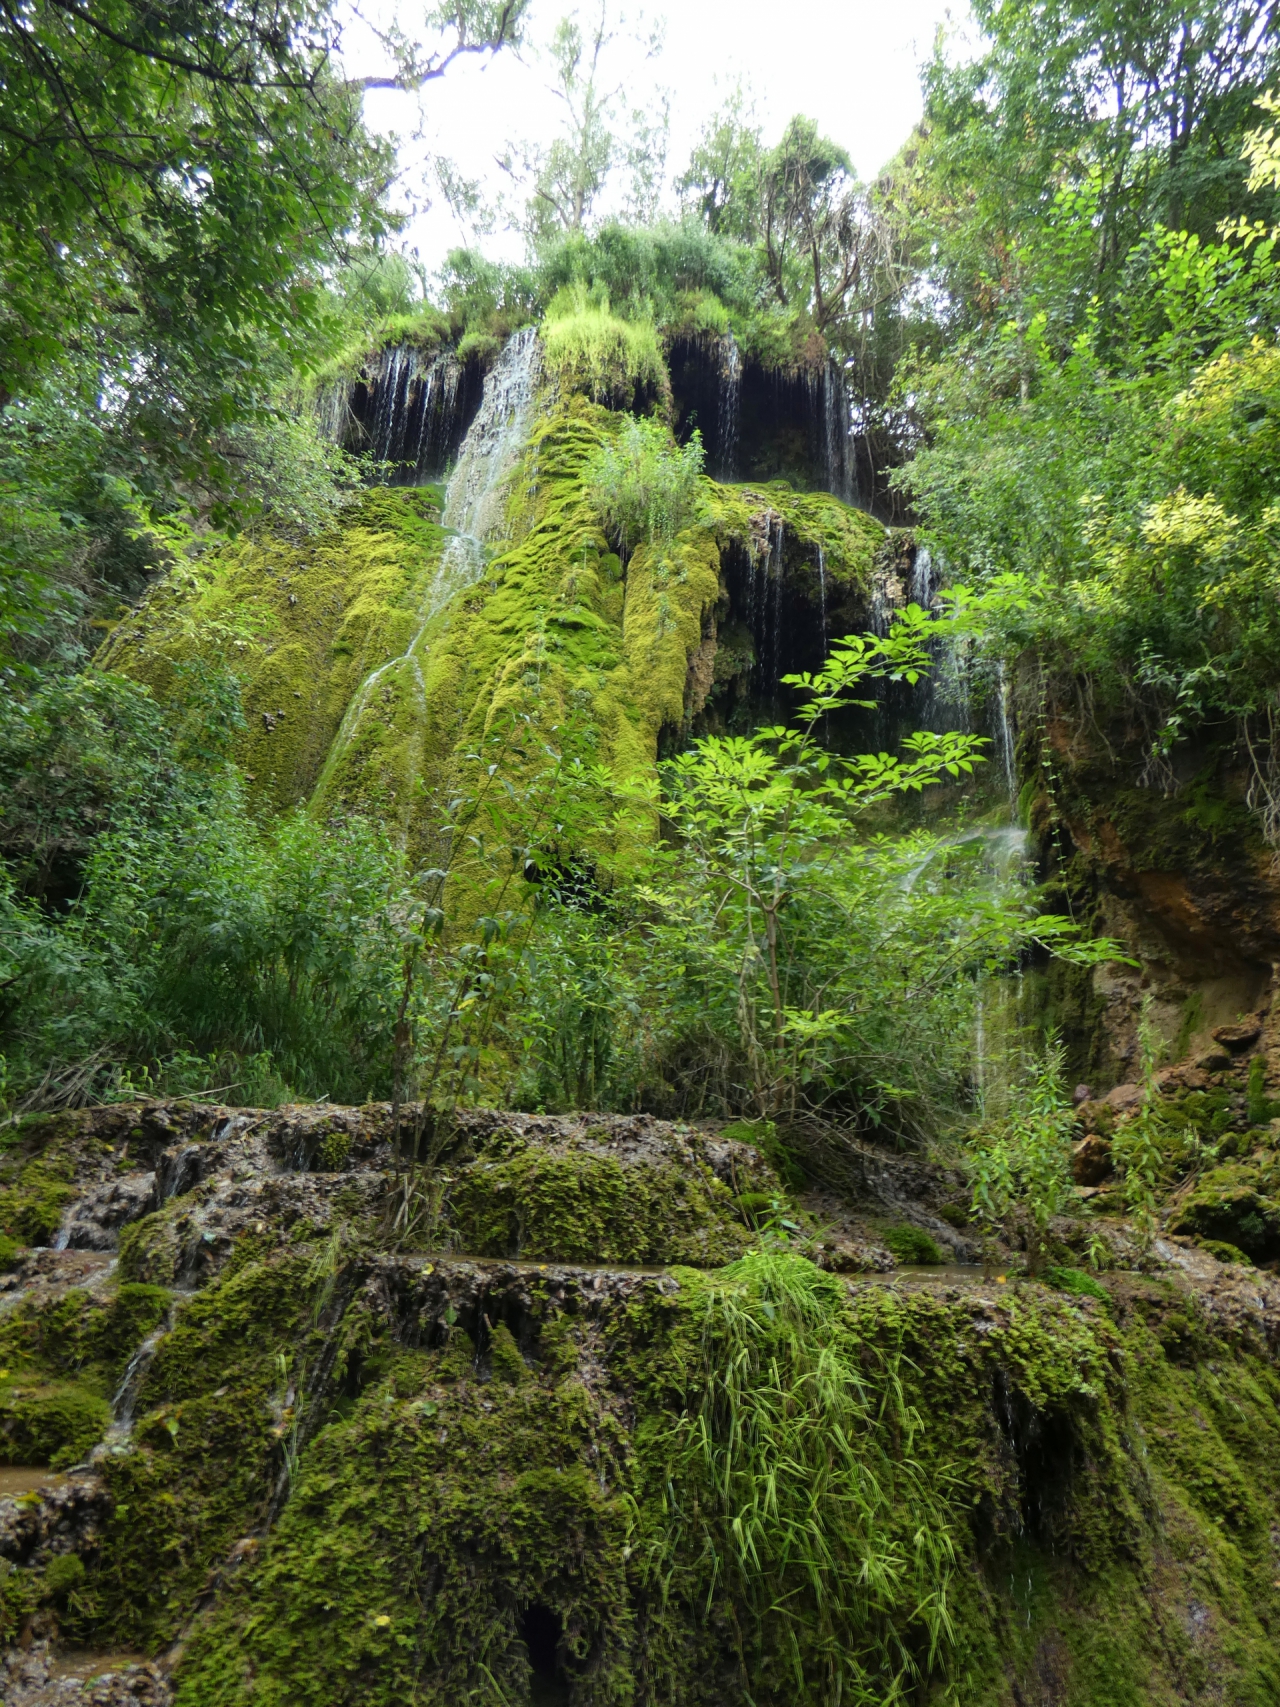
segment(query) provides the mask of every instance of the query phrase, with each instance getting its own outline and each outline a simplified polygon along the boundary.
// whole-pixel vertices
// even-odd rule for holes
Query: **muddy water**
[[[0,1499],[15,1498],[46,1488],[62,1485],[67,1481],[66,1475],[44,1467],[0,1467]]]
[[[145,1655],[125,1650],[106,1650],[102,1651],[67,1649],[50,1657],[50,1680],[73,1679],[85,1681],[97,1678],[106,1673],[121,1671],[128,1667],[145,1663]]]
[[[900,1278],[915,1280],[934,1280],[953,1285],[959,1282],[980,1282],[985,1272],[980,1264],[936,1264],[925,1266],[904,1265],[894,1269],[891,1273],[876,1277],[888,1281]]]

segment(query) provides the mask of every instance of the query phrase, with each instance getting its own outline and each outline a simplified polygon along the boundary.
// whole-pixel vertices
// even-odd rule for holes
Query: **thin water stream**
[[[350,702],[326,760],[320,784],[322,790],[348,748],[379,684],[400,671],[407,670],[420,706],[425,711],[425,685],[421,665],[426,653],[422,645],[427,628],[461,590],[479,580],[485,567],[485,541],[502,526],[507,477],[525,440],[529,414],[541,368],[538,334],[531,327],[513,336],[485,381],[482,401],[447,487],[442,523],[452,534],[418,604],[411,636],[404,650],[369,673]]]

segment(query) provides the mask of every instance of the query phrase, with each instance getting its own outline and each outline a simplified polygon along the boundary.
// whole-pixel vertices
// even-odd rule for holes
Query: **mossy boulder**
[[[1280,1159],[1268,1152],[1259,1157],[1230,1162],[1207,1172],[1180,1203],[1169,1225],[1172,1232],[1232,1244],[1257,1263],[1280,1258]]]
[[[0,1455],[9,1464],[61,1467],[81,1461],[102,1438],[110,1424],[112,1415],[109,1401],[100,1394],[74,1384],[20,1386],[7,1381],[0,1384]]]
[[[753,1239],[752,1222],[741,1213],[742,1194],[773,1202],[781,1200],[781,1187],[760,1154],[741,1142],[717,1144],[696,1133],[650,1120],[616,1118],[594,1124],[588,1119],[550,1123],[533,1118],[469,1138],[462,1165],[452,1163],[439,1233],[453,1248],[471,1255],[598,1263],[719,1265],[740,1254]]]

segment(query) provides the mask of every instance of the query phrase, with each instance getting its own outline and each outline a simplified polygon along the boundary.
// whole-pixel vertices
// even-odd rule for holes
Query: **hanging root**
[[[1280,750],[1277,746],[1275,724],[1275,706],[1269,703],[1265,710],[1265,730],[1255,739],[1248,716],[1241,720],[1242,734],[1250,762],[1250,779],[1246,795],[1246,805],[1258,816],[1264,839],[1272,851],[1272,870],[1280,870]]]

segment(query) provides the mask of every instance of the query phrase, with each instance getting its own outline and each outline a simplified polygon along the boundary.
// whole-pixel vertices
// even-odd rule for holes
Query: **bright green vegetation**
[[[1138,1707],[1279,1700],[1280,1385],[1267,1270],[1280,1265],[1280,1067],[1266,978],[1277,962],[1280,174],[1277,32],[1235,0],[1201,10],[976,3],[977,57],[931,60],[921,125],[874,186],[805,118],[768,140],[739,92],[711,116],[665,204],[657,130],[609,89],[610,8],[560,21],[546,46],[564,128],[504,162],[527,195],[523,263],[457,250],[434,280],[390,242],[386,159],[329,51],[339,14],[324,0],[273,9],[38,1],[0,20],[0,1263],[0,1461],[66,1468],[94,1453],[93,1516],[0,1577],[0,1635],[170,1652],[180,1707],[785,1707]],[[454,437],[489,384],[455,482],[393,487],[375,453],[385,389],[408,357]],[[521,39],[526,4],[472,0],[433,12],[431,42],[389,41],[401,87]],[[114,1203],[115,1268],[48,1248],[87,1192]],[[530,357],[519,433],[491,415],[512,356]],[[479,192],[440,162],[440,190],[481,231]],[[990,1272],[955,1276],[947,1238]]]
[[[892,1226],[881,1230],[879,1237],[900,1264],[936,1264],[943,1261],[943,1256],[936,1243],[923,1229],[907,1226]]]
[[[621,320],[610,312],[607,297],[593,304],[581,290],[562,301],[560,292],[548,307],[544,323],[545,359],[548,371],[565,391],[581,392],[597,402],[626,407],[638,393],[659,394],[666,386],[666,368],[658,338],[651,323]]]
[[[1227,1667],[1241,1701],[1263,1703],[1276,1686],[1270,1514],[1279,1495],[1278,1381],[1258,1321],[1214,1319],[1175,1282],[1050,1268],[1049,1284],[933,1293],[847,1281],[767,1242],[724,1267],[594,1279],[544,1262],[473,1291],[476,1270],[301,1231],[288,1248],[265,1252],[250,1231],[199,1294],[180,1300],[139,1385],[133,1438],[100,1464],[116,1504],[93,1556],[9,1573],[0,1589],[6,1630],[43,1603],[75,1641],[160,1648],[188,1630],[176,1681],[180,1702],[451,1701],[485,1687],[528,1700],[530,1607],[551,1622],[561,1676],[596,1702],[718,1702],[746,1687],[759,1702],[1015,1701],[1051,1655],[1065,1704],[1192,1697]],[[6,1317],[2,1350],[15,1386],[60,1379],[79,1395],[117,1379],[132,1348],[171,1311],[166,1290],[127,1282],[96,1300],[77,1292]],[[635,1189],[600,1212],[613,1239],[648,1213]],[[1191,1595],[1205,1612],[1192,1631],[1172,1615]],[[500,1172],[491,1187],[495,1214],[510,1202]]]
[[[1087,675],[1094,714],[1105,725],[1131,720],[1145,794],[1199,772],[1222,830],[1229,811],[1204,750],[1241,747],[1255,832],[1274,833],[1268,702],[1274,693],[1275,615],[1269,537],[1274,491],[1275,378],[1273,237],[1277,176],[1267,116],[1256,104],[1274,80],[1274,42],[1255,54],[1243,9],[1215,5],[1200,22],[1202,53],[1179,60],[1171,14],[1144,16],[1128,48],[1115,36],[1095,55],[1092,12],[1056,27],[1049,14],[982,8],[989,50],[980,66],[931,68],[928,113],[918,143],[894,168],[900,192],[914,202],[911,229],[935,246],[931,269],[958,311],[957,334],[942,350],[925,334],[903,369],[931,440],[899,478],[910,486],[929,537],[944,550],[955,578],[992,589],[990,635],[1009,659],[1033,645],[1042,666],[1042,713],[1058,715],[1060,674]],[[1116,116],[1094,127],[1067,90],[1097,81],[1135,91]],[[1197,117],[1176,131],[1147,126],[1172,101]],[[1137,63],[1166,67],[1154,81],[1136,72]],[[1019,264],[1003,273],[993,257],[1014,252]],[[1196,833],[1184,804],[1183,840]]]
[[[0,1449],[8,1463],[61,1466],[83,1460],[102,1437],[111,1419],[111,1400],[133,1351],[169,1314],[169,1295],[159,1287],[126,1283],[101,1300],[80,1289],[68,1290],[53,1305],[25,1304],[6,1315],[0,1333]]]

